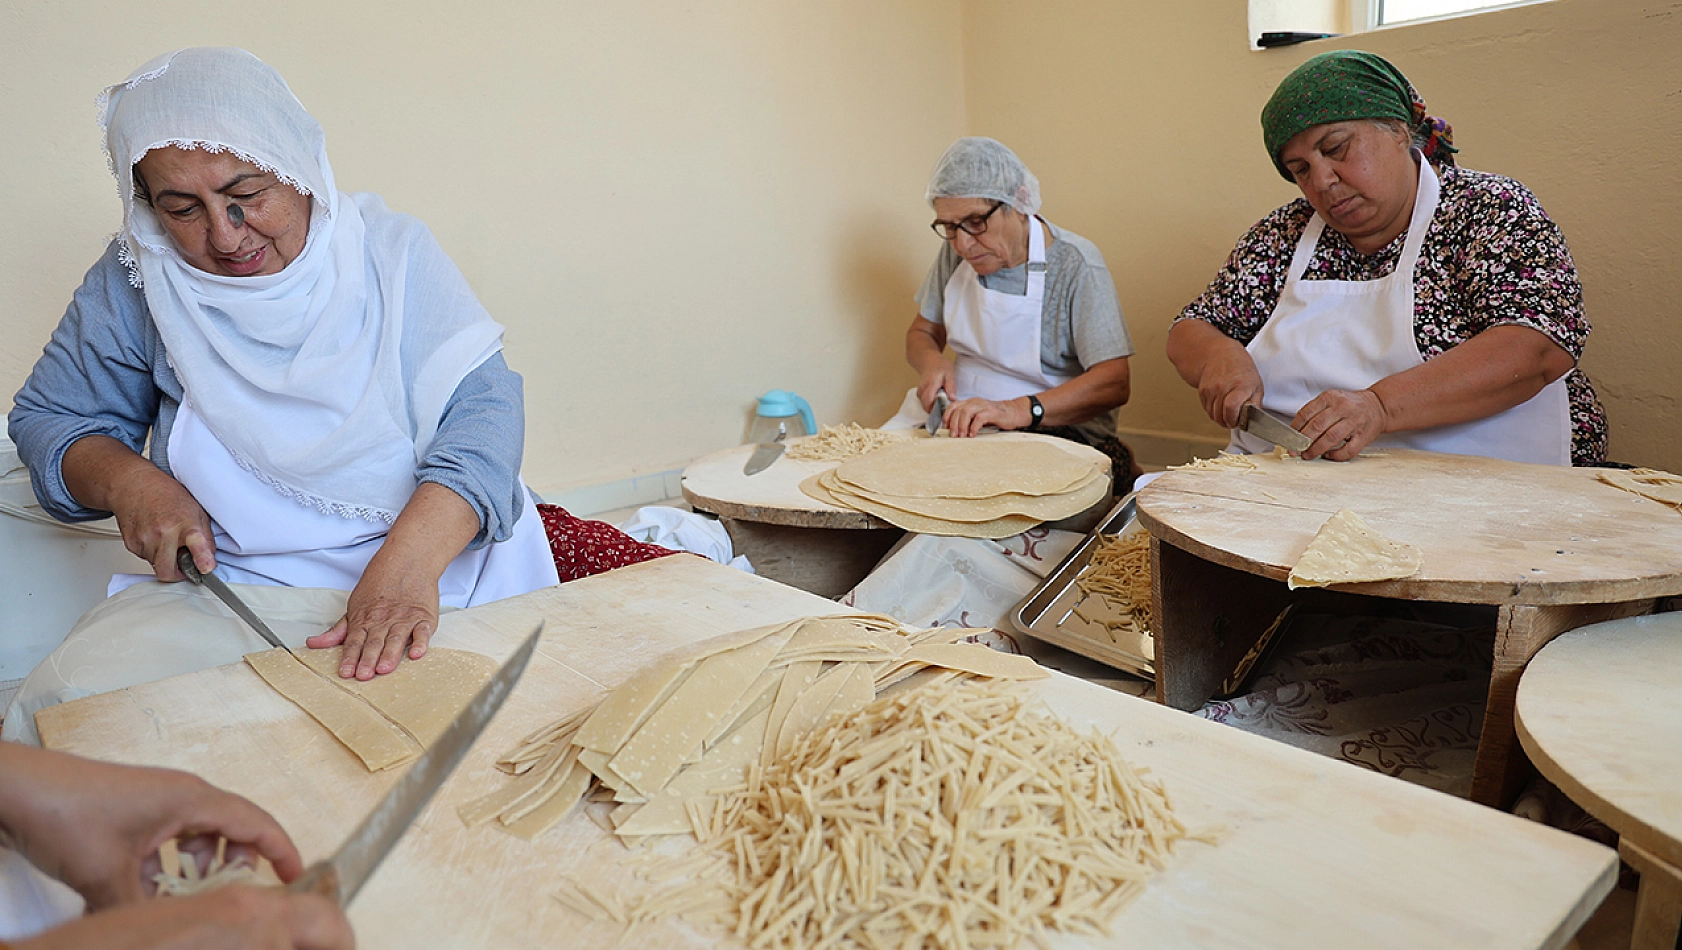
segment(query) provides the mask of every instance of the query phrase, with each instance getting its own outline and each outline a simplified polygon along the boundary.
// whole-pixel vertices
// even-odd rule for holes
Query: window
[[[1537,0],[1493,2],[1489,0],[1248,0],[1249,30],[1253,45],[1285,45],[1290,42],[1335,35],[1361,33],[1380,27],[1516,5]],[[1289,35],[1285,42],[1264,44],[1259,41],[1264,33],[1279,33]]]
[[[1370,0],[1375,9],[1372,13],[1373,22],[1377,25],[1386,25],[1427,18],[1470,12],[1506,4],[1485,0]]]

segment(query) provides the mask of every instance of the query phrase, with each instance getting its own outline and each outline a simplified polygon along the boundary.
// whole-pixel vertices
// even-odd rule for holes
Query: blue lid
[[[799,415],[802,419],[806,434],[815,434],[816,426],[810,405],[805,399],[789,391],[783,390],[771,390],[758,399],[756,412],[759,417],[780,418]]]
[[[757,415],[768,417],[784,417],[796,415],[799,411],[799,407],[795,401],[798,397],[786,390],[771,390],[758,399]]]

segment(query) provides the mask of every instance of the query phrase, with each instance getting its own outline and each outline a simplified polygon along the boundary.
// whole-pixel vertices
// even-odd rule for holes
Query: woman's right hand
[[[148,463],[145,469],[138,469],[111,490],[112,510],[128,550],[151,563],[158,580],[171,583],[185,579],[176,562],[176,553],[182,546],[189,549],[199,570],[206,574],[215,569],[215,551],[209,516],[180,482]]]
[[[951,362],[941,358],[939,366],[924,374],[917,387],[917,396],[924,410],[932,410],[938,392],[945,391],[949,401],[956,401],[956,379],[955,368]]]
[[[1247,404],[1260,404],[1263,396],[1263,383],[1253,360],[1244,348],[1237,347],[1236,353],[1224,353],[1206,362],[1198,384],[1199,397],[1205,412],[1216,423],[1228,429],[1237,427],[1241,408]]]
[[[207,513],[180,482],[117,440],[103,436],[89,436],[75,442],[66,451],[60,467],[73,496],[86,507],[113,512],[127,550],[150,563],[159,581],[172,582],[186,579],[175,563],[178,549],[188,547],[200,572],[208,573],[216,567],[212,527]]]
[[[1168,335],[1167,355],[1185,381],[1198,389],[1200,401],[1206,414],[1220,426],[1231,429],[1237,426],[1241,408],[1247,403],[1261,404],[1263,383],[1252,357],[1243,345],[1203,320],[1189,319],[1175,322]]]

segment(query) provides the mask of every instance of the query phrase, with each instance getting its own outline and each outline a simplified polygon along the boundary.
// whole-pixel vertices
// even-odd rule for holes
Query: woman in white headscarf
[[[9,415],[10,429],[44,508],[67,522],[115,515],[128,549],[151,563],[157,581],[181,581],[177,553],[185,548],[198,568],[232,582],[350,590],[345,615],[310,646],[346,645],[340,675],[369,679],[425,652],[442,604],[464,607],[556,584],[555,567],[532,500],[519,479],[524,424],[520,381],[500,356],[502,333],[425,226],[388,209],[377,195],[337,192],[321,129],[274,70],[243,50],[196,48],[160,56],[105,92],[100,115],[124,213],[123,227],[78,292]]]

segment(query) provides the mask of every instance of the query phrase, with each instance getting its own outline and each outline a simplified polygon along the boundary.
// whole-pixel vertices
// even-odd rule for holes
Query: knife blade
[[[945,393],[942,389],[936,395],[924,428],[931,436],[937,434],[943,424],[944,415],[950,403]]]
[[[341,908],[347,906],[458,764],[503,703],[528,664],[543,631],[542,621],[439,737],[374,808],[331,858],[311,866],[287,888],[294,892],[319,894],[337,900]]]
[[[785,447],[782,443],[787,433],[786,427],[780,424],[778,432],[774,440],[769,443],[758,443],[743,469],[744,475],[754,475],[770,467],[783,452]]]
[[[184,547],[178,550],[177,566],[193,584],[206,587],[248,625],[272,646],[293,652],[232,590],[227,584],[214,574],[205,574],[199,571],[189,550]]]
[[[1312,444],[1312,440],[1285,422],[1264,409],[1253,404],[1245,404],[1240,413],[1239,428],[1296,454],[1300,454]]]

